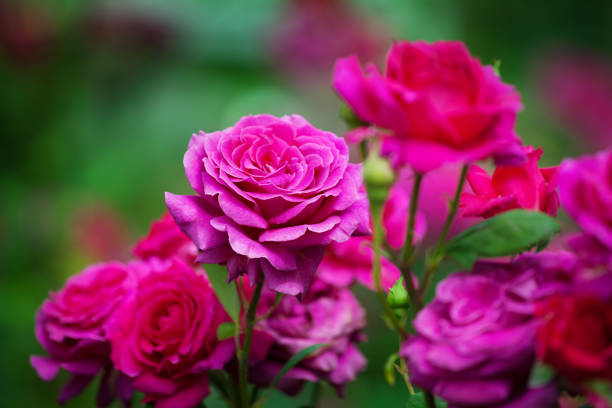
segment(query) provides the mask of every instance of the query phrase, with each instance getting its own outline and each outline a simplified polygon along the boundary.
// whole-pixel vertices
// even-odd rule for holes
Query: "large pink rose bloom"
[[[371,237],[354,237],[343,243],[333,243],[328,247],[316,275],[322,280],[336,286],[345,287],[357,282],[371,289],[375,288],[372,275],[374,254]],[[382,222],[385,233],[385,238],[388,245],[395,250],[401,249],[406,239],[410,198],[410,192],[405,182],[399,181],[390,189],[389,195],[383,207]],[[399,269],[388,259],[384,255],[381,259],[381,286],[386,291],[390,289],[401,276]],[[414,234],[414,243],[418,242],[423,238],[426,228],[425,217],[419,212],[417,216]]]
[[[247,272],[253,282],[261,279],[262,272],[271,290],[293,295],[304,293],[310,284],[326,246],[333,242],[344,242],[353,235],[368,233],[368,205],[365,193],[361,190],[362,178],[360,165],[348,163],[348,148],[344,140],[331,133],[316,129],[300,116],[295,115],[278,118],[270,115],[245,116],[233,126],[224,130],[207,134],[203,132],[193,136],[184,158],[186,175],[197,196],[166,195],[166,204],[177,224],[194,242],[200,250],[198,262],[227,264],[230,279]]]
[[[161,219],[152,222],[149,232],[146,237],[139,240],[133,250],[133,254],[137,257],[144,260],[155,257],[162,259],[167,259],[176,256],[180,258],[189,264],[193,263],[198,254],[197,248],[191,239],[182,232],[180,228],[176,225],[169,213],[165,213]]]
[[[277,384],[278,388],[291,395],[297,394],[306,381],[315,382],[325,380],[341,394],[346,383],[353,381],[366,365],[366,360],[355,344],[366,339],[362,331],[365,326],[365,312],[349,289],[337,288],[316,278],[310,289],[301,302],[295,297],[285,296],[269,316],[258,324],[258,330],[272,338],[272,347],[267,340],[262,347],[268,349],[268,353],[263,359],[251,360],[249,375],[250,381],[259,386],[268,386],[289,359],[304,348],[321,343],[326,344],[286,373]],[[262,308],[266,309],[274,299],[270,291],[263,296]],[[252,347],[256,350],[261,347],[255,340]]]
[[[525,255],[512,263],[478,262],[473,271],[452,274],[438,284],[435,299],[420,312],[413,323],[417,334],[405,342],[400,353],[406,358],[411,380],[414,384],[431,391],[447,401],[452,408],[496,407],[512,408],[531,407],[553,407],[556,397],[555,387],[530,389],[527,384],[530,372],[535,361],[535,339],[538,322],[535,318],[535,302],[554,294],[568,293],[572,287],[575,259],[570,253],[544,253]]]
[[[612,150],[606,150],[595,155],[582,157],[577,159],[567,159],[563,161],[559,171],[559,187],[562,206],[582,229],[587,234],[592,236],[608,248],[612,250]]]
[[[98,397],[98,406],[108,406],[112,400],[113,394],[118,393],[122,399],[129,399],[131,395],[128,382],[123,378],[111,374],[110,347],[106,337],[109,322],[118,307],[132,295],[136,284],[135,274],[132,265],[126,265],[116,262],[110,262],[89,266],[79,274],[71,277],[60,291],[51,293],[38,312],[36,320],[36,337],[49,356],[32,356],[30,360],[32,365],[43,380],[51,380],[57,375],[60,368],[67,370],[72,376],[59,395],[58,400],[61,404],[81,393],[100,371],[104,371]],[[111,377],[118,381],[114,385]]]
[[[333,86],[361,119],[380,127],[392,130],[394,135],[383,140],[383,153],[389,154],[393,164],[398,167],[408,163],[416,172],[428,172],[447,162],[471,162],[493,156],[507,160],[523,159],[519,147],[520,142],[513,129],[517,112],[521,109],[520,97],[513,87],[503,83],[491,66],[484,66],[472,56],[461,42],[443,41],[433,43],[401,41],[393,45],[388,56],[386,73],[382,76],[373,64],[368,65],[363,72],[355,55],[337,61],[333,75]]]
[[[206,371],[222,369],[234,352],[233,340],[217,341],[217,328],[223,322],[229,320],[205,276],[198,273],[177,258],[169,260],[154,259],[138,264],[142,271],[136,295],[120,307],[110,325],[108,335],[111,345],[111,357],[116,369],[133,379],[134,388],[145,393],[145,403],[154,403],[157,408],[192,408],[210,393]]]
[[[537,163],[543,152],[541,148],[535,149],[531,146],[527,146],[524,150],[528,158],[527,162],[521,165],[507,166],[501,165],[497,166],[492,176],[479,166],[473,164],[468,171],[467,180],[474,194],[466,193],[461,194],[459,207],[463,216],[488,218],[505,211],[519,208],[543,212],[556,217],[559,205],[559,199],[556,190],[557,184],[556,179],[557,167],[545,168],[539,168]]]

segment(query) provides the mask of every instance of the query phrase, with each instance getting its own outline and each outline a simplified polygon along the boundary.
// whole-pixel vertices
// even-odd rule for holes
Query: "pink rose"
[[[133,249],[133,254],[137,257],[144,260],[154,257],[166,259],[177,256],[190,265],[194,262],[198,254],[197,248],[188,236],[186,236],[176,224],[170,214],[166,212],[161,219],[157,220],[152,223],[148,235],[140,240]]]
[[[371,237],[354,237],[343,243],[333,243],[328,247],[317,272],[318,277],[322,280],[333,285],[341,287],[350,285],[356,281],[371,289],[375,289],[372,274],[374,254]],[[389,195],[383,207],[382,221],[385,232],[385,238],[390,247],[397,250],[401,249],[405,241],[407,230],[410,190],[406,188],[407,184],[401,180],[390,189]],[[381,260],[381,285],[385,291],[389,290],[401,276],[400,271],[392,262],[383,256]],[[415,243],[420,241],[424,237],[426,226],[425,218],[421,213],[417,213],[414,239]]]
[[[206,278],[177,258],[162,260],[155,258],[138,264],[141,271],[137,293],[119,308],[109,327],[108,337],[111,344],[111,357],[116,369],[133,379],[134,388],[145,393],[144,403],[155,403],[156,408],[192,408],[210,393],[206,371],[222,369],[234,353],[233,340],[219,341],[217,337],[217,328],[221,323],[229,320]]]
[[[587,234],[600,241],[600,243],[612,250],[612,150],[607,150],[591,156],[586,156],[576,159],[565,159],[561,165],[559,172],[559,182],[561,202],[564,208],[582,229]]]
[[[135,288],[136,280],[132,264],[125,265],[117,262],[109,262],[89,266],[79,274],[71,277],[60,291],[51,293],[38,311],[36,321],[36,337],[49,356],[32,356],[30,360],[32,365],[42,379],[51,380],[57,375],[60,367],[71,373],[71,378],[60,393],[58,400],[61,404],[81,393],[93,380],[100,371],[104,371],[100,386],[98,406],[109,406],[113,396],[112,387],[123,400],[131,398],[131,392],[124,378],[111,375],[110,347],[106,337],[109,322],[114,313],[123,302],[132,295]],[[112,376],[116,382],[111,385]]]
[[[357,347],[357,343],[366,340],[362,331],[365,326],[365,312],[349,289],[334,287],[316,278],[310,289],[301,301],[292,296],[285,296],[269,316],[258,324],[258,330],[272,339],[272,346],[266,341],[263,348],[269,350],[264,357],[250,360],[249,379],[256,385],[267,386],[291,357],[305,348],[317,344],[325,344],[286,373],[277,384],[278,388],[291,395],[297,394],[306,381],[316,382],[320,380],[326,381],[341,394],[345,384],[354,380],[359,372],[365,368],[367,361]],[[273,292],[264,292],[262,305],[265,311],[274,298]],[[262,348],[254,339],[254,349]]]
[[[447,162],[471,162],[495,155],[508,160],[515,158],[520,142],[513,129],[517,112],[521,109],[520,97],[513,87],[503,83],[492,67],[481,65],[460,42],[438,42],[430,44],[421,41],[413,42],[401,41],[393,45],[388,56],[386,73],[383,77],[373,65],[368,65],[364,74],[355,56],[337,60],[333,76],[333,86],[361,119],[380,127],[392,130],[396,134],[383,139],[383,153],[388,153],[394,166],[411,165],[415,171],[424,172],[432,170]]]
[[[233,127],[207,134],[202,132],[191,139],[184,161],[187,177],[197,196],[183,196],[166,193],[166,204],[177,224],[194,242],[200,250],[198,262],[227,264],[230,280],[247,272],[253,281],[257,281],[263,272],[270,289],[295,296],[307,291],[326,246],[333,242],[344,242],[353,235],[368,233],[368,205],[364,190],[360,190],[362,177],[360,165],[349,163],[348,148],[344,140],[331,133],[316,129],[300,116],[295,115],[279,118],[269,115],[245,116]]]
[[[556,190],[556,181],[557,167],[545,168],[539,168],[537,163],[543,153],[541,148],[535,149],[531,146],[523,148],[529,160],[522,165],[508,166],[498,165],[491,177],[480,166],[472,165],[469,170],[467,180],[474,194],[462,193],[460,201],[460,207],[463,216],[479,217],[488,218],[505,211],[519,208],[544,212],[552,216],[557,216],[559,200]]]

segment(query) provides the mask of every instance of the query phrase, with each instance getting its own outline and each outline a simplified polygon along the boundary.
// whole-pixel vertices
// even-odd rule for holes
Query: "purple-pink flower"
[[[311,282],[326,246],[333,242],[344,242],[354,234],[368,233],[368,206],[365,194],[361,189],[362,177],[360,165],[349,163],[348,148],[344,140],[331,133],[317,129],[300,116],[294,115],[279,118],[269,115],[245,116],[233,126],[221,131],[193,135],[184,158],[186,176],[197,195],[185,196],[166,193],[166,204],[177,224],[194,242],[200,250],[198,262],[227,264],[230,280],[247,272],[253,281],[260,280],[263,273],[270,288],[276,291],[293,295],[305,293]]]
[[[131,297],[136,284],[135,272],[132,264],[123,264],[116,262],[109,262],[89,266],[80,273],[70,278],[59,292],[52,292],[37,313],[35,330],[37,339],[49,355],[45,356],[32,356],[30,361],[40,377],[47,381],[53,379],[61,367],[69,372],[71,377],[62,390],[58,398],[61,404],[81,393],[93,380],[97,374],[103,371],[98,397],[98,406],[108,406],[116,393],[123,401],[132,398],[128,380],[111,372],[112,366],[110,360],[110,346],[106,336],[110,319],[121,304]]]
[[[401,355],[406,358],[411,381],[448,401],[450,407],[552,407],[556,398],[554,386],[529,390],[527,382],[534,362],[537,322],[534,317],[535,302],[552,294],[565,293],[571,289],[573,266],[566,258],[573,259],[570,253],[543,253],[533,255],[525,255],[512,263],[478,262],[471,273],[463,272],[451,275],[438,284],[435,299],[420,312],[414,322],[417,335],[409,339],[402,347]]]
[[[287,372],[277,384],[278,388],[291,395],[297,394],[306,381],[315,382],[322,380],[327,382],[341,394],[345,384],[354,380],[359,372],[365,368],[366,360],[357,347],[357,343],[366,340],[362,331],[365,326],[365,312],[349,289],[329,285],[321,280],[315,279],[310,289],[301,302],[295,297],[285,296],[267,318],[259,323],[257,329],[273,338],[271,348],[268,341],[263,343],[264,348],[270,347],[265,357],[252,362],[249,374],[250,381],[259,386],[268,386],[288,360],[294,355],[307,347],[323,343],[324,345]],[[264,297],[263,308],[269,307],[274,298],[269,291]],[[258,346],[255,341],[253,346],[256,350]]]
[[[498,165],[491,177],[484,169],[476,165],[471,165],[467,175],[467,180],[474,193],[462,193],[459,206],[463,216],[488,218],[506,211],[519,208],[540,211],[553,216],[557,215],[559,200],[556,190],[557,182],[557,167],[543,168],[538,168],[538,162],[543,152],[541,148],[535,149],[531,146],[526,146],[524,150],[528,161],[521,165]]]
[[[559,172],[559,187],[561,202],[563,207],[582,229],[585,233],[593,237],[609,249],[612,249],[612,190],[612,150],[606,150],[591,156],[586,156],[576,159],[567,159],[562,162]]]
[[[140,278],[136,294],[124,303],[116,312],[109,326],[108,337],[111,344],[111,357],[116,369],[133,379],[134,388],[145,393],[144,403],[154,403],[156,408],[192,408],[209,394],[207,370],[221,370],[235,353],[233,340],[218,341],[217,329],[220,324],[229,320],[206,278],[177,258],[162,260],[156,258],[138,264]]]
[[[383,139],[383,152],[389,155],[394,166],[398,167],[408,164],[417,172],[428,172],[447,162],[470,162],[494,156],[506,160],[515,159],[520,153],[520,141],[514,131],[514,125],[517,112],[521,109],[520,97],[514,88],[502,82],[491,66],[484,66],[472,56],[461,42],[443,41],[432,43],[403,41],[394,43],[387,58],[387,67],[383,77],[372,63],[363,72],[355,56],[338,60],[333,73],[333,87],[362,120],[393,131],[395,135]]]
[[[169,213],[165,213],[160,219],[152,222],[149,232],[146,236],[139,240],[133,250],[133,254],[137,257],[144,260],[155,257],[162,259],[168,259],[174,256],[179,257],[187,263],[192,264],[195,260],[198,254],[197,248],[191,239],[182,232],[180,228],[176,225]]]

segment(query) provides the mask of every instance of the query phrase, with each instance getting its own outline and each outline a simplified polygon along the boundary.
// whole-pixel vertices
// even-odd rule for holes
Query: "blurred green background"
[[[28,363],[29,354],[42,352],[33,335],[34,313],[50,289],[58,289],[67,277],[93,261],[128,258],[130,245],[148,230],[149,222],[164,212],[163,192],[188,193],[181,160],[192,131],[211,131],[229,126],[248,113],[301,114],[317,126],[340,133],[346,130],[338,116],[338,101],[329,85],[333,59],[354,52],[380,63],[392,39],[461,39],[485,64],[500,60],[502,77],[521,91],[525,107],[519,118],[518,130],[526,142],[544,147],[543,165],[555,165],[560,159],[612,144],[612,69],[612,2],[608,0],[509,1],[375,0],[187,0],[47,1],[1,0],[0,5],[0,192],[0,348],[3,352],[0,367],[0,405],[8,407],[53,407],[64,376],[48,384],[39,379]],[[368,370],[348,386],[345,401],[337,400],[330,389],[325,388],[324,407],[403,406],[408,392],[400,381],[392,388],[385,385],[381,370],[387,355],[396,350],[394,335],[377,319],[380,311],[373,294],[359,289],[358,295],[368,310],[370,339],[362,348],[369,359]],[[93,406],[92,391],[66,404],[70,407]],[[271,406],[298,406],[298,402],[274,395]]]

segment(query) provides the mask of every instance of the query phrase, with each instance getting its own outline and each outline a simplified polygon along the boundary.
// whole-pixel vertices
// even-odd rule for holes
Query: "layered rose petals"
[[[233,340],[219,341],[217,337],[217,328],[223,322],[229,320],[205,276],[198,273],[178,258],[168,260],[154,259],[138,264],[142,272],[136,295],[122,305],[111,322],[108,335],[112,348],[112,360],[116,368],[132,379],[134,388],[145,393],[145,403],[155,403],[156,408],[192,408],[210,393],[206,371],[222,369],[234,353]]]
[[[534,317],[535,302],[552,294],[569,292],[571,285],[571,271],[561,257],[551,253],[543,253],[536,255],[527,255],[510,264],[487,262],[477,263],[472,272],[452,274],[438,285],[435,299],[420,312],[414,322],[417,336],[411,338],[404,344],[401,353],[407,360],[411,381],[443,398],[453,407],[553,407],[556,399],[554,387],[528,389],[527,380],[534,361],[535,351],[534,345],[537,323]]]
[[[64,387],[58,398],[59,403],[63,403],[81,393],[100,371],[105,371],[100,386],[98,406],[108,406],[116,393],[124,400],[131,398],[129,387],[121,377],[111,373],[110,354],[110,347],[106,337],[108,325],[116,309],[132,295],[136,283],[135,272],[132,264],[125,265],[117,262],[110,262],[89,266],[79,274],[71,277],[60,291],[51,293],[38,312],[36,320],[36,337],[49,356],[31,356],[31,364],[43,380],[51,380],[57,375],[60,367],[71,373],[71,378]]]
[[[357,374],[365,368],[366,360],[355,345],[365,339],[362,330],[365,326],[365,312],[349,289],[332,286],[316,278],[309,291],[301,302],[295,297],[284,296],[280,303],[265,320],[255,328],[272,339],[271,347],[268,339],[265,345],[268,351],[264,357],[252,362],[248,377],[255,385],[268,386],[290,358],[305,348],[317,344],[325,344],[287,372],[277,384],[278,388],[291,395],[298,393],[306,381],[315,382],[325,380],[341,394],[345,384],[354,380]],[[270,297],[271,293],[263,295]],[[254,348],[258,348],[255,341]]]
[[[421,41],[413,42],[401,41],[393,45],[387,58],[387,68],[384,76],[370,63],[363,72],[355,56],[337,60],[333,76],[333,87],[362,120],[394,132],[394,136],[383,138],[383,153],[388,154],[396,168],[408,163],[416,172],[428,172],[447,162],[469,162],[493,156],[507,160],[515,158],[520,142],[513,129],[517,112],[521,109],[520,97],[512,87],[503,83],[492,67],[483,65],[476,59],[472,57],[462,43],[449,41],[430,44]]]
[[[462,193],[459,205],[463,216],[488,218],[505,211],[519,208],[543,212],[553,216],[557,215],[559,200],[556,190],[557,182],[557,168],[539,168],[537,163],[543,152],[541,148],[535,149],[531,146],[523,148],[528,159],[523,165],[507,166],[501,165],[497,166],[492,176],[488,175],[486,171],[473,164],[468,171],[467,180],[474,194]]]
[[[362,179],[360,166],[348,163],[348,148],[344,140],[330,133],[316,129],[298,115],[279,118],[270,115],[246,116],[232,127],[219,132],[194,134],[184,158],[186,175],[197,196],[183,196],[166,193],[166,204],[177,224],[194,242],[201,252],[197,260],[203,263],[227,263],[230,279],[247,272],[253,280],[259,279],[262,272],[272,290],[294,295],[306,292],[326,247],[332,242],[344,242],[356,233],[368,232],[368,205],[364,192],[360,190]]]

